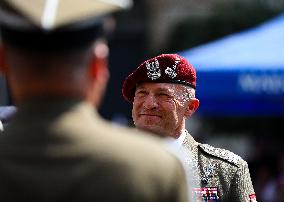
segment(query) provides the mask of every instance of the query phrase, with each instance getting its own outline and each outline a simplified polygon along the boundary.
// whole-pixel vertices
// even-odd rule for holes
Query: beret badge
[[[159,62],[156,58],[155,61],[151,62],[146,61],[148,62],[146,62],[147,74],[148,78],[152,79],[150,80],[155,80],[159,78],[161,75],[161,71],[159,67]]]
[[[181,61],[177,58],[175,61],[175,64],[171,67],[173,68],[167,67],[165,70],[165,74],[166,74],[172,79],[174,79],[177,75],[176,71],[176,67],[179,63]]]

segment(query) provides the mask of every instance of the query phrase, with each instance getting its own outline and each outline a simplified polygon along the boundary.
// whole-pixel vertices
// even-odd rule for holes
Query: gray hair
[[[185,88],[186,96],[188,99],[195,98],[195,93],[197,91],[193,88],[189,86],[183,86],[184,90]]]
[[[183,104],[193,98],[195,98],[195,94],[196,90],[193,88],[189,86],[181,85],[180,85],[181,87],[181,91],[180,89],[176,95],[176,98]]]

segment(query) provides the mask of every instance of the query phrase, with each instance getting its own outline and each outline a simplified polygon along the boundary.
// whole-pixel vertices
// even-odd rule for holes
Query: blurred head
[[[40,96],[63,96],[74,97],[84,99],[97,106],[102,96],[109,76],[107,66],[108,47],[104,40],[101,40],[104,29],[104,21],[107,15],[126,6],[127,0],[122,4],[120,0],[111,1],[103,0],[62,1],[57,6],[58,1],[44,1],[32,0],[29,2],[31,6],[26,6],[25,1],[16,1],[4,0],[0,2],[0,23],[1,35],[3,43],[0,49],[0,63],[1,71],[6,75],[12,94],[14,101],[20,102],[31,97]]]
[[[108,73],[107,62],[108,51],[107,44],[101,40],[96,40],[83,48],[71,50],[65,50],[53,52],[48,52],[32,51],[12,46],[4,41],[4,45],[2,48],[2,70],[5,74],[12,94],[13,99],[16,103],[32,97],[43,96],[59,96],[76,97],[81,99],[85,99],[92,104],[98,105],[105,89],[109,75]]]
[[[191,116],[195,112],[199,105],[199,101],[195,97],[196,75],[195,70],[192,65],[187,62],[184,58],[176,54],[163,54],[150,59],[144,62],[132,73],[128,76],[124,82],[122,91],[124,98],[128,101],[133,103],[132,116],[135,126],[142,129],[155,133],[162,136],[170,136],[175,138],[179,137],[181,133],[185,128],[185,120]]]

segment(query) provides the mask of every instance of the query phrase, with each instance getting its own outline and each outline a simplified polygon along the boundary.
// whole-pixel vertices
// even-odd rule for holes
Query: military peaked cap
[[[2,39],[11,45],[29,49],[44,50],[49,50],[66,49],[83,45],[95,39],[101,33],[102,27],[102,19],[107,15],[111,13],[131,6],[132,2],[131,0],[31,0],[27,1],[23,0],[0,0],[0,24]]]

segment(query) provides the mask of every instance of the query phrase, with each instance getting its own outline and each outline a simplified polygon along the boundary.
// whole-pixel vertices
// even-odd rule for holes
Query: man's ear
[[[107,54],[99,54],[101,53],[99,52],[103,50],[98,50],[95,49],[99,46],[95,46],[95,48],[91,57],[91,60],[89,66],[89,86],[86,99],[90,103],[97,107],[99,106],[104,95],[110,75],[108,67],[108,61]]]
[[[99,79],[109,77],[109,72],[107,63],[107,59],[103,58],[99,58],[94,55],[93,55],[91,59],[91,61],[89,67],[89,72],[92,79]]]
[[[195,98],[192,98],[188,103],[187,110],[186,108],[185,115],[187,117],[191,117],[194,112],[196,111],[199,106],[199,100]]]
[[[98,79],[101,77],[109,77],[108,62],[108,48],[105,42],[100,40],[98,40],[94,45],[92,53],[90,65],[89,64],[90,75],[94,78]]]

